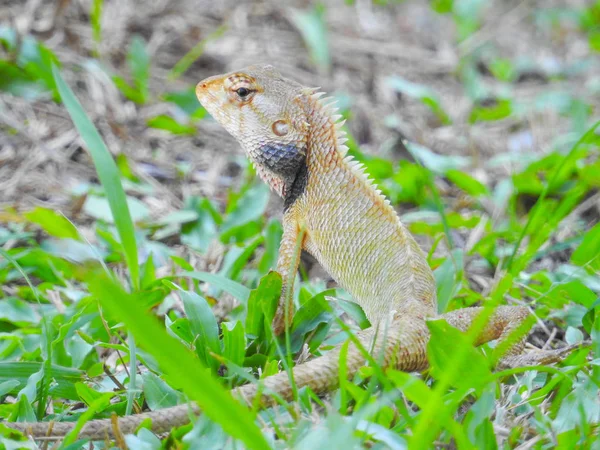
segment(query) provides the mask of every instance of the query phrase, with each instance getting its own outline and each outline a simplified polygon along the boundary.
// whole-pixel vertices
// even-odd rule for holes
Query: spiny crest
[[[389,206],[390,202],[386,199],[378,188],[374,181],[366,172],[366,167],[360,162],[355,160],[351,155],[346,156],[348,148],[345,144],[347,141],[346,133],[342,128],[346,121],[342,115],[336,114],[338,110],[335,106],[337,100],[332,97],[323,97],[324,92],[312,92],[311,97],[314,103],[314,110],[318,111],[330,121],[334,126],[336,141],[336,147],[338,152],[341,156],[347,168],[366,184],[366,186],[371,187],[374,191],[381,199],[385,205]]]
[[[330,97],[323,97],[326,93],[315,90],[319,88],[315,88],[313,93],[310,96],[313,101],[315,111],[319,111],[327,120],[331,122],[334,128],[336,139],[336,148],[343,158],[346,154],[349,148],[344,144],[347,142],[346,133],[342,128],[346,121],[341,114],[337,114],[339,108],[335,107],[337,99]]]

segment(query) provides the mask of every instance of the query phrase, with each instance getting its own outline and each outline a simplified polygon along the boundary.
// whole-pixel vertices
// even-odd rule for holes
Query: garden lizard
[[[349,292],[364,311],[373,327],[357,334],[359,342],[380,358],[382,365],[406,371],[418,371],[428,368],[426,348],[429,337],[428,320],[441,318],[460,330],[467,331],[483,307],[466,308],[441,315],[437,313],[435,279],[422,250],[400,220],[394,209],[365,173],[361,165],[348,156],[341,119],[329,99],[321,99],[323,94],[283,77],[272,66],[252,66],[241,70],[208,78],[197,84],[196,93],[201,104],[243,147],[262,179],[284,200],[283,229],[277,268],[283,279],[282,295],[273,325],[276,334],[281,333],[290,322],[293,311],[293,287],[302,249],[313,255],[334,279]],[[508,350],[500,361],[504,367],[557,362],[570,348],[521,354],[525,339],[512,333],[530,316],[526,307],[501,306],[497,308],[476,340],[476,345],[495,339],[504,340]],[[196,406],[183,405],[161,410],[109,420],[88,421],[78,436],[99,439],[114,436],[115,432],[130,433],[144,420],[151,418],[154,432],[163,432],[189,421],[192,412],[198,412]],[[298,388],[307,386],[319,395],[339,386],[340,347],[293,368],[293,379]],[[260,391],[262,406],[273,405],[273,394],[288,401],[294,397],[289,375],[283,372],[235,389],[233,393],[251,403]],[[63,436],[73,428],[73,423],[11,423],[7,425],[37,436]],[[352,377],[367,360],[355,343],[349,343],[346,361],[348,377]]]

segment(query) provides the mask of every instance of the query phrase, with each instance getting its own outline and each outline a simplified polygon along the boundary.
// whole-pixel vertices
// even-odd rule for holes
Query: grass
[[[297,308],[289,335],[281,343],[273,338],[270,327],[281,287],[281,277],[272,271],[282,231],[279,219],[268,217],[269,190],[257,181],[250,167],[242,172],[240,184],[221,199],[188,195],[178,210],[153,219],[136,195],[153,189],[148,180],[138,176],[123,153],[115,158],[64,77],[73,67],[60,68],[59,58],[35,38],[16,39],[14,30],[0,27],[0,39],[7,56],[0,61],[0,90],[29,99],[44,94],[63,105],[91,157],[99,183],[90,180],[88,222],[42,205],[22,211],[9,206],[0,212],[0,278],[3,283],[0,310],[0,418],[5,421],[68,420],[82,426],[89,420],[196,401],[205,413],[192,425],[183,426],[159,438],[142,428],[124,439],[129,448],[417,448],[598,448],[600,376],[600,230],[597,211],[585,206],[598,197],[600,164],[599,112],[576,95],[548,95],[529,103],[510,92],[521,70],[516,62],[480,51],[470,38],[480,31],[483,2],[435,1],[430,6],[455,22],[462,59],[455,75],[471,105],[466,124],[511,121],[521,124],[542,103],[568,118],[569,128],[546,151],[515,162],[511,173],[491,179],[477,175],[470,157],[439,153],[415,143],[405,142],[413,161],[367,155],[350,135],[350,152],[367,166],[367,170],[398,209],[413,234],[433,244],[428,258],[437,278],[440,312],[481,304],[487,313],[500,304],[528,305],[539,321],[530,341],[537,346],[589,342],[556,366],[540,366],[501,371],[490,370],[498,351],[492,343],[474,349],[475,330],[463,335],[441,321],[430,322],[429,372],[414,375],[379,367],[374,359],[353,380],[347,380],[345,350],[340,356],[340,389],[322,400],[307,389],[294,389],[295,400],[263,411],[243,406],[228,393],[229,389],[290,368],[298,360],[321,355],[367,324],[363,312],[337,288],[338,301],[327,300],[335,293],[319,281],[304,275],[294,296]],[[122,96],[140,107],[167,104],[177,108],[145,119],[148,126],[187,140],[207,116],[193,99],[193,89],[155,92],[151,87],[153,60],[144,37],[133,35],[122,73],[108,77]],[[326,21],[327,4],[288,12],[317,71],[327,75],[337,63],[325,42],[334,42]],[[452,126],[452,113],[436,90],[395,75],[384,81],[394,92],[419,104],[438,126]],[[227,33],[224,25],[185,53],[166,74],[172,81],[183,77],[211,41]],[[597,46],[596,6],[571,11],[590,46]],[[90,22],[94,39],[94,57],[101,58],[103,1],[94,1]],[[34,448],[34,444],[0,424],[0,443],[8,448]],[[194,255],[207,255],[216,244],[221,250],[219,261],[211,270],[196,270]],[[485,61],[502,92],[497,94],[476,68]],[[540,26],[566,19],[557,12],[539,13]],[[72,434],[56,448],[89,447]],[[352,102],[346,102],[343,114],[352,120]],[[494,160],[480,163],[491,172]],[[512,158],[508,152],[495,158]]]

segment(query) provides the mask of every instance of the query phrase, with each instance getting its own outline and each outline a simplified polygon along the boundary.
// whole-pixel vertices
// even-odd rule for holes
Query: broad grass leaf
[[[13,408],[12,412],[9,417],[9,421],[18,422],[36,422],[37,420],[35,413],[29,400],[28,399],[27,395],[21,395],[18,399],[16,403],[16,407]]]
[[[366,329],[371,325],[365,314],[363,309],[356,302],[344,300],[345,299],[336,298],[335,300],[338,306],[353,319],[355,320],[358,325],[361,329]]]
[[[0,321],[6,321],[18,325],[35,324],[39,323],[41,317],[39,315],[29,303],[15,297],[7,297],[9,298],[0,299]]]
[[[196,130],[195,126],[180,123],[173,117],[163,114],[151,118],[147,120],[147,124],[149,127],[166,131],[176,135],[191,135],[195,134]]]
[[[0,396],[3,396],[2,397],[6,395],[12,391],[20,385],[19,381],[12,379],[13,380],[8,380],[1,382],[0,383]]]
[[[137,435],[129,434],[124,437],[125,442],[128,448],[132,450],[159,450],[163,448],[161,442],[160,438],[158,437],[147,428],[142,428],[138,431]]]
[[[414,157],[428,169],[435,173],[444,174],[451,170],[458,170],[468,167],[470,163],[470,158],[458,155],[441,155],[436,153],[424,146],[411,142],[407,142],[406,147]]]
[[[164,100],[176,104],[185,114],[194,119],[203,119],[208,113],[199,103],[195,93],[195,88],[193,87],[184,91],[170,92],[164,94]]]
[[[327,25],[325,21],[325,6],[321,3],[316,3],[312,10],[306,11],[291,9],[289,15],[291,21],[300,32],[309,51],[313,62],[317,67],[321,73],[326,74],[330,72],[331,68],[331,58],[329,48],[328,32]]]
[[[184,272],[178,275],[179,276],[193,278],[208,283],[217,288],[227,292],[233,296],[243,304],[247,303],[250,293],[250,289],[237,282],[230,279],[223,275],[206,272],[192,271],[194,272]]]
[[[110,204],[110,199],[103,197],[93,195],[89,195],[86,200],[83,207],[83,211],[88,215],[94,218],[105,221],[108,223],[116,223],[115,217],[112,213],[112,208]],[[141,201],[134,197],[126,196],[126,200],[133,222],[137,222],[148,218],[150,214],[149,208]]]
[[[55,384],[51,389],[51,393],[55,396],[71,400],[80,400],[74,387],[75,383],[83,380],[84,373],[79,370],[67,367],[56,365],[51,365],[51,373]],[[17,387],[26,385],[27,381],[31,375],[39,371],[45,363],[29,361],[21,362],[0,362],[0,383],[7,381],[16,381],[19,383]],[[12,395],[16,395],[18,391],[16,389],[10,392]]]
[[[24,217],[30,221],[37,224],[43,228],[49,235],[60,238],[69,238],[75,240],[80,240],[79,234],[73,224],[61,214],[47,208],[37,207],[35,209],[24,214]]]
[[[83,108],[71,89],[63,79],[57,67],[52,65],[52,73],[62,100],[85,144],[92,157],[98,176],[106,194],[115,224],[119,233],[131,279],[132,284],[135,289],[139,286],[139,267],[135,232],[124,190],[121,183],[119,170],[111,154],[102,139],[96,128],[88,117]]]
[[[169,73],[167,78],[172,81],[178,78],[189,69],[189,68],[203,53],[207,43],[220,37],[227,29],[227,25],[221,25],[204,39],[200,41],[177,62]]]
[[[437,289],[438,313],[444,313],[446,310],[451,298],[460,290],[462,284],[463,262],[464,255],[462,249],[456,249],[452,251],[452,256],[444,260],[434,272]]]
[[[181,230],[181,239],[183,243],[203,253],[207,251],[212,241],[216,238],[218,226],[222,223],[222,219],[219,213],[209,199],[196,197],[192,197],[186,200],[186,209],[180,212],[189,211],[197,214],[197,219],[188,223],[183,223]]]
[[[265,238],[264,243],[264,253],[259,263],[259,270],[262,274],[266,274],[271,268],[275,267],[278,256],[281,239],[283,233],[283,229],[280,221],[278,220],[271,219],[266,226],[264,234]]]
[[[325,299],[326,295],[332,294],[330,291],[324,291],[314,296],[303,304],[299,308],[294,315],[291,329],[292,333],[291,338],[291,351],[295,353],[300,350],[304,342],[304,338],[306,334],[316,329],[317,326],[323,323],[332,322],[333,316],[330,311],[330,308]]]
[[[482,183],[468,174],[464,172],[452,169],[446,173],[446,177],[453,183],[458,187],[467,193],[475,197],[481,196],[490,194],[489,189]]]
[[[75,384],[75,388],[81,400],[88,406],[92,404],[97,400],[102,398],[105,401],[100,405],[99,403],[98,406],[99,410],[102,410],[109,406],[111,401],[110,397],[106,397],[106,393],[101,393],[93,389],[81,381]]]
[[[65,437],[62,445],[67,446],[75,442],[79,433],[85,424],[94,417],[94,415],[105,408],[106,404],[110,402],[110,398],[114,395],[111,391],[108,393],[104,393],[101,397],[97,398],[90,404],[89,404],[87,409],[77,420],[74,428]]]
[[[477,442],[477,448],[483,448],[492,450],[497,448],[495,436],[490,418],[495,412],[495,398],[492,384],[486,389],[472,406],[466,416],[464,424],[471,442]]]
[[[149,72],[150,72],[150,57],[147,50],[146,43],[143,37],[135,33],[132,38],[128,53],[127,58],[131,73],[137,88],[143,93],[145,98],[147,96]]]
[[[584,234],[583,240],[579,246],[572,255],[571,259],[573,263],[583,266],[588,266],[593,271],[600,272],[600,223],[598,223]]]
[[[424,104],[428,106],[442,124],[447,125],[451,123],[451,121],[448,115],[442,106],[437,93],[432,89],[426,86],[420,84],[414,83],[399,76],[395,75],[386,79],[389,87],[402,94],[419,100]]]
[[[281,277],[277,272],[273,271],[261,278],[258,287],[251,292],[248,300],[248,304],[245,327],[247,335],[252,337],[269,336],[266,328],[270,328],[281,293],[282,282]]]
[[[240,321],[236,321],[235,323],[229,322],[222,322],[223,344],[223,356],[230,362],[238,366],[243,366],[246,350],[246,337],[244,327]]]
[[[229,211],[221,227],[221,242],[229,242],[229,240],[242,230],[241,229],[249,223],[259,219],[264,215],[270,196],[269,188],[265,183],[256,184],[249,189],[235,202],[234,209]]]
[[[428,346],[428,357],[431,367],[431,374],[438,379],[444,378],[447,383],[459,389],[476,389],[484,383],[488,382],[491,376],[491,371],[487,360],[472,344],[467,335],[448,324],[445,320],[429,320],[427,323],[431,336]]]
[[[501,120],[510,116],[512,112],[512,102],[508,99],[493,99],[490,105],[485,105],[480,103],[473,108],[470,115],[469,120],[470,123]]]
[[[241,440],[248,448],[259,449],[270,448],[264,437],[247,408],[236,401],[210,374],[197,358],[175,338],[167,334],[156,318],[143,309],[114,281],[102,275],[89,274],[88,285],[93,295],[101,301],[105,309],[124,323],[135,337],[137,342],[155,358],[165,372],[189,397],[197,402],[207,416],[222,426],[225,431],[233,437]]]
[[[151,410],[157,410],[177,405],[182,395],[169,386],[166,382],[152,372],[147,372],[142,374],[144,398]]]
[[[194,292],[181,290],[179,292],[183,302],[185,312],[190,324],[191,330],[194,336],[194,343],[198,356],[205,365],[212,368],[216,372],[220,363],[209,352],[221,355],[221,346],[219,338],[219,330],[217,322],[212,309],[204,298]]]
[[[264,241],[264,237],[262,234],[258,234],[248,243],[241,248],[237,247],[233,247],[225,256],[222,267],[219,273],[219,275],[225,276],[232,279],[236,279],[247,265],[257,249]]]

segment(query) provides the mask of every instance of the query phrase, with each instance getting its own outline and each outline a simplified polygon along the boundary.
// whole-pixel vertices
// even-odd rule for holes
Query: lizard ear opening
[[[283,120],[276,120],[272,125],[272,130],[274,134],[280,137],[284,136],[288,134],[290,130],[290,127],[287,121]]]

